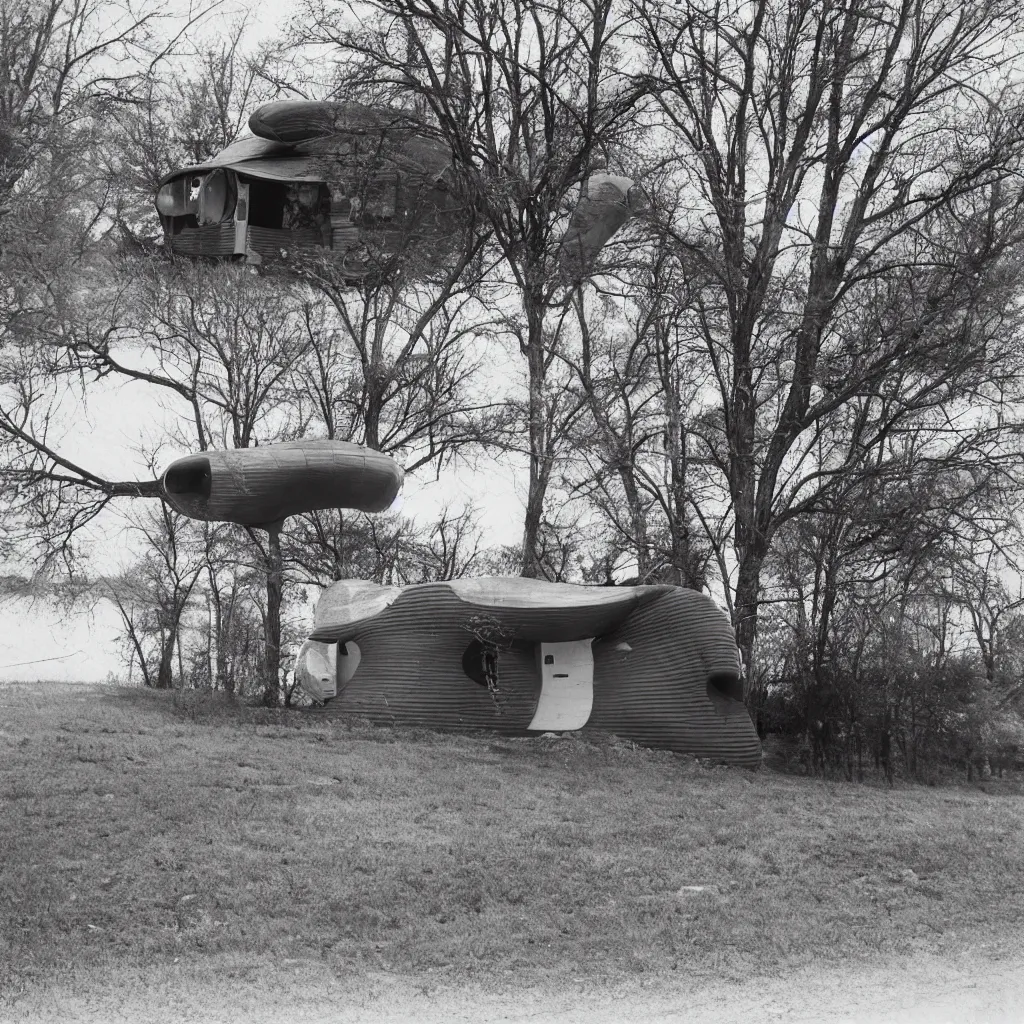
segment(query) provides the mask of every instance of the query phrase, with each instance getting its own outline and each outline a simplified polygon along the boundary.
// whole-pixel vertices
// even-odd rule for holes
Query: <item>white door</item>
[[[591,715],[593,703],[593,666],[592,639],[571,642],[539,644],[539,655],[542,685],[540,699],[529,729],[550,731],[575,730],[583,727]]]

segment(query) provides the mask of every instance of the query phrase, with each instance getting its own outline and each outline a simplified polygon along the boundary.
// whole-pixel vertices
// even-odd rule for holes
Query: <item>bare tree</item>
[[[479,206],[517,298],[519,313],[507,321],[528,365],[527,425],[529,478],[522,550],[524,576],[540,574],[537,548],[548,484],[563,438],[556,438],[547,379],[563,316],[564,286],[558,263],[567,200],[595,163],[631,131],[635,96],[619,75],[623,54],[615,43],[622,30],[612,0],[587,5],[570,0],[526,5],[510,2],[410,0],[377,0],[355,5],[316,2],[305,5],[296,23],[295,39],[300,44],[333,48],[343,72],[338,88],[357,88],[368,96],[405,105],[445,138],[479,197]]]
[[[137,658],[146,686],[169,689],[173,684],[174,655],[178,652],[180,677],[182,620],[197,583],[203,573],[204,560],[196,526],[161,502],[135,516],[134,528],[144,539],[146,545],[138,562],[116,575],[103,577],[96,588],[98,594],[114,603],[120,613],[133,656]]]
[[[83,398],[73,351],[82,340],[118,331],[123,325],[116,285],[110,288],[112,247],[109,232],[116,204],[105,170],[109,139],[108,125],[113,115],[174,52],[183,34],[210,10],[199,6],[183,17],[166,17],[158,5],[123,6],[86,0],[10,1],[0,8],[0,442],[5,457],[1,483],[9,505],[3,528],[11,542],[30,552],[35,567],[74,562],[74,535],[118,496],[156,496],[155,481],[111,481],[68,453],[66,434],[75,417],[71,408]]]
[[[0,217],[16,212],[10,203],[24,204],[26,193],[51,185],[67,168],[65,161],[53,160],[54,154],[83,154],[83,144],[91,148],[96,138],[97,120],[126,99],[177,46],[183,34],[209,13],[210,6],[194,7],[184,18],[168,16],[161,4],[123,5],[87,0],[7,0],[0,11]],[[88,175],[91,171],[80,163],[76,173]],[[14,198],[14,186],[20,186],[20,194]]]
[[[666,224],[692,267],[709,282],[693,309],[718,391],[700,434],[703,455],[718,467],[731,508],[735,557],[735,618],[739,644],[749,665],[756,635],[761,574],[774,534],[785,520],[813,507],[825,490],[840,484],[862,452],[918,410],[976,406],[976,422],[1005,423],[1010,412],[1006,399],[1020,228],[1020,127],[1019,48],[1015,47],[1016,4],[994,0],[861,3],[662,4],[638,0],[634,7],[648,64],[640,77],[656,102],[681,175],[692,184],[687,213]],[[823,432],[843,422],[848,428],[824,461],[807,459]]]
[[[153,198],[162,179],[174,168],[205,162],[241,136],[251,110],[277,93],[262,74],[268,55],[265,49],[254,49],[248,42],[248,17],[233,20],[217,34],[201,40],[185,39],[171,58],[163,62],[108,112],[111,140],[100,168],[114,195],[117,224],[136,243],[156,232]]]
[[[814,511],[788,520],[778,529],[762,583],[765,618],[776,661],[772,687],[784,689],[792,714],[807,734],[814,768],[839,763],[845,754],[847,776],[863,775],[862,757],[874,748],[891,771],[894,744],[911,774],[950,755],[993,722],[993,630],[1010,608],[997,608],[1006,583],[992,567],[974,561],[972,554],[1003,547],[1012,535],[1016,495],[998,478],[951,471],[940,462],[914,459],[920,450],[905,437],[900,458],[877,459],[877,475],[850,476],[843,491],[825,496]],[[771,696],[765,687],[752,686],[749,698],[760,724],[765,727]],[[989,599],[985,608],[957,582],[964,573]],[[963,709],[970,705],[970,728],[963,732]]]
[[[588,299],[580,288],[575,300],[578,344],[565,343],[560,356],[574,371],[570,390],[581,394],[587,414],[574,426],[575,458],[569,462],[567,475],[573,492],[583,495],[610,531],[610,546],[635,567],[639,581],[661,580],[699,589],[706,583],[709,548],[693,531],[694,510],[701,513],[694,491],[701,478],[691,471],[688,409],[709,377],[694,349],[690,314],[694,284],[685,280],[664,239],[647,239],[620,273],[619,287]]]
[[[363,283],[358,289],[346,288],[337,280],[321,274],[315,284],[323,294],[303,304],[303,321],[307,342],[305,353],[293,372],[294,403],[302,418],[301,431],[354,441],[399,458],[408,474],[429,466],[436,471],[462,451],[499,442],[506,427],[504,405],[486,393],[479,372],[485,347],[494,329],[494,320],[482,305],[472,285],[459,284],[468,256],[435,280],[390,279]]]

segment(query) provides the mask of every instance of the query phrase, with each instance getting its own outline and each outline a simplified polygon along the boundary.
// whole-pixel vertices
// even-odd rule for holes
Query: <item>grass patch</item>
[[[413,988],[473,986],[482,991],[613,986],[637,977],[739,980],[824,962],[871,963],[914,954],[956,957],[981,946],[1017,952],[1024,902],[1024,798],[963,788],[878,788],[719,767],[605,738],[525,739],[396,729],[239,705],[225,699],[125,689],[24,684],[0,688],[0,1012],[35,1005],[56,982],[72,989],[113,977],[165,979],[176,970],[242,982],[296,974],[343,987],[396,979]]]

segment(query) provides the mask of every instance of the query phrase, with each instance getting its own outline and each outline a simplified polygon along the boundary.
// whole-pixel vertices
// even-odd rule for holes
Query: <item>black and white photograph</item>
[[[1024,5],[1007,0],[0,0],[0,1024],[1024,1024]]]

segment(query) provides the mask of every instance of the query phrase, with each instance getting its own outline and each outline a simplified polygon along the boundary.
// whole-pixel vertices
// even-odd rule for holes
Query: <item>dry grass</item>
[[[1024,897],[1024,798],[965,789],[883,789],[716,767],[602,738],[520,739],[393,729],[241,707],[220,698],[181,700],[168,693],[36,684],[0,688],[0,1016],[45,1005],[48,990],[95,991],[107,979],[159,979],[166,1003],[180,974],[260,987],[285,974],[314,977],[321,986],[371,986],[385,977],[413,990],[602,987],[643,976],[667,984],[679,975],[737,981],[824,962],[872,964],[913,954],[945,957],[1020,950]]]

